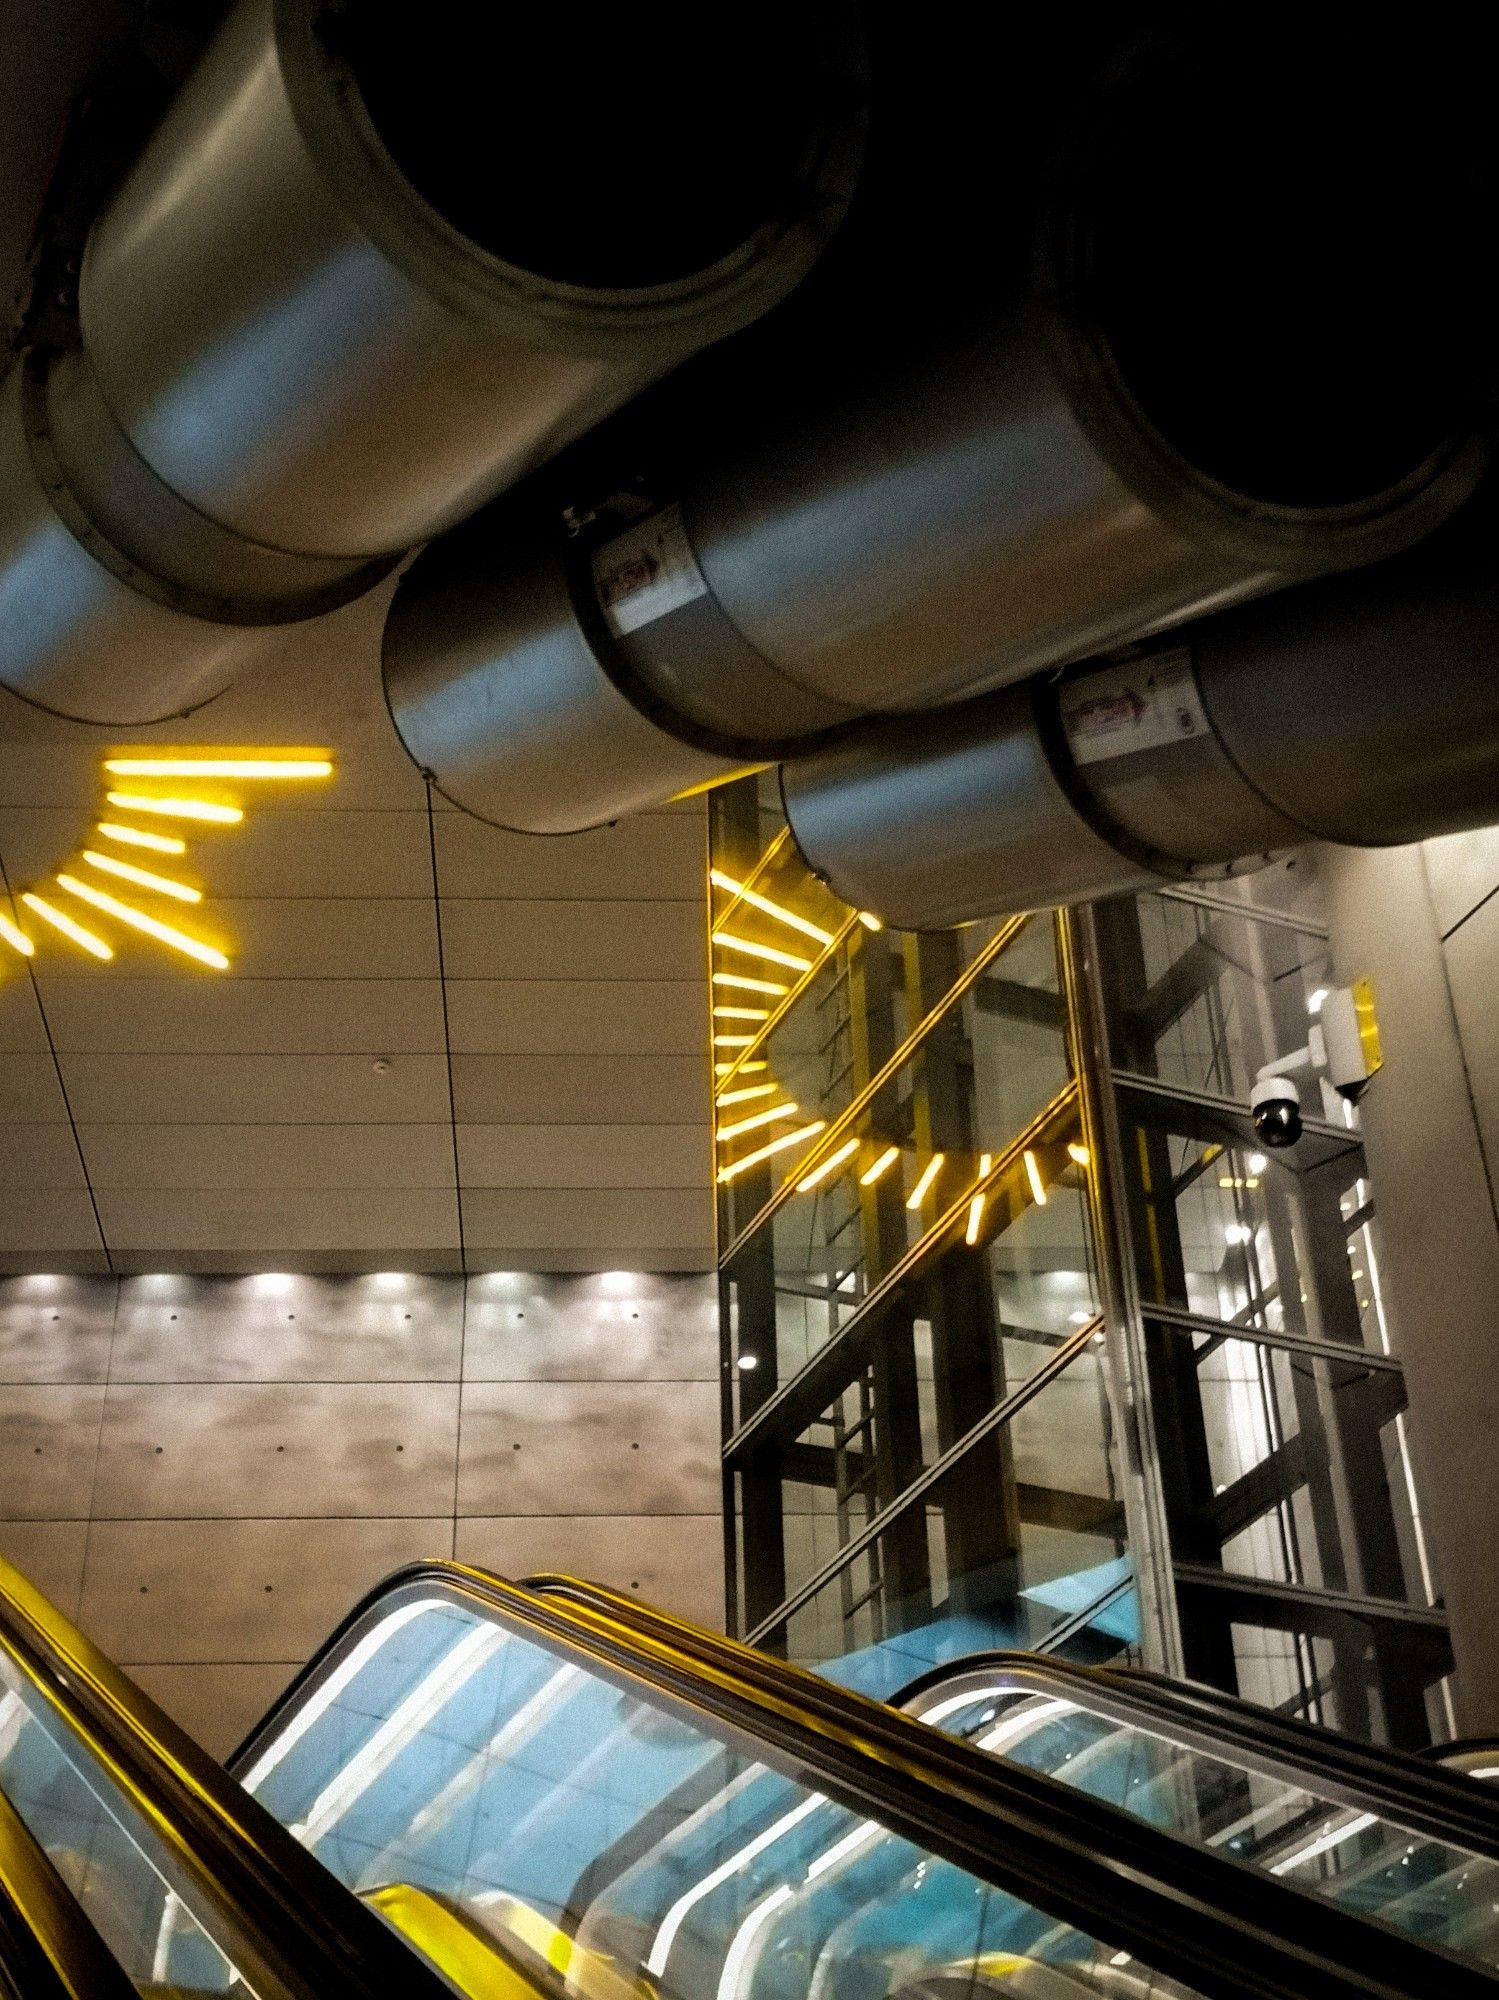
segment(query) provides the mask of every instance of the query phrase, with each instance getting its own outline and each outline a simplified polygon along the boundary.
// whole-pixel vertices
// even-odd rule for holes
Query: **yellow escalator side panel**
[[[395,1883],[376,1889],[364,1897],[396,1930],[462,1992],[476,2000],[542,2000],[548,1989],[533,1982],[503,1956],[493,1939],[442,1900],[412,1885]]]
[[[520,1898],[505,1895],[485,1900],[485,1918],[503,1928],[544,1965],[564,1977],[567,1993],[580,1995],[582,2000],[655,2000],[653,1987],[624,1977],[602,1957],[578,1947],[574,1940]]]
[[[482,1920],[442,1895],[410,1884],[392,1883],[362,1894],[364,1899],[472,2000],[553,2000],[564,1994],[584,2000],[655,2000],[654,1986],[622,1977],[603,1957],[578,1947],[574,1940],[523,1900],[503,1893],[484,1898]]]

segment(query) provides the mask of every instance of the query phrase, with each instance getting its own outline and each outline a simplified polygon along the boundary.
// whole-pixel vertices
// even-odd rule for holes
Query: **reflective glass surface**
[[[128,1978],[143,1992],[251,1992],[249,1982],[212,1939],[213,1916],[196,1908],[194,1894],[146,1812],[68,1728],[4,1653],[0,1651],[0,1789],[51,1860]]]
[[[1237,1761],[1229,1749],[1211,1754],[1089,1704],[1088,1692],[1074,1680],[1047,1691],[998,1667],[971,1671],[927,1692],[911,1707],[927,1721],[1006,1759],[1050,1775],[1174,1834],[1486,1966],[1499,1965],[1499,1863],[1412,1832],[1372,1812],[1321,1797],[1298,1778]]]
[[[545,1991],[661,1996],[661,2000],[857,2000],[995,1991],[1043,1996],[1111,1992],[1118,1952],[928,1853],[678,1714],[490,1622],[459,1598],[416,1587],[395,1595],[350,1634],[288,1724],[252,1752],[244,1782],[353,1889],[367,1892],[400,1881],[444,1898]],[[1141,1970],[1135,1992],[1175,1996],[1184,1989]]]

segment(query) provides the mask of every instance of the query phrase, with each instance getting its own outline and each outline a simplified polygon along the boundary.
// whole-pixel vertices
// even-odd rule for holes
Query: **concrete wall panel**
[[[681,1383],[664,1395],[656,1385],[631,1383],[474,1383],[465,1384],[459,1478],[460,1515],[525,1515],[701,1514],[714,1510],[721,1494],[718,1389],[712,1383]]]
[[[97,1518],[318,1516],[452,1515],[458,1396],[457,1385],[361,1383],[111,1385],[106,1404],[94,1501]]]

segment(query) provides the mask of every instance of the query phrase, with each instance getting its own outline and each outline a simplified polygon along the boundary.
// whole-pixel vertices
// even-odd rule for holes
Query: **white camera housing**
[[[1299,1089],[1290,1078],[1282,1074],[1258,1076],[1250,1092],[1250,1112],[1255,1135],[1265,1145],[1273,1149],[1283,1149],[1295,1144],[1302,1135],[1303,1127]]]

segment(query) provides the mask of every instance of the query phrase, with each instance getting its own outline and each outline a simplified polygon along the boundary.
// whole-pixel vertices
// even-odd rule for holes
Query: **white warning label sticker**
[[[707,594],[708,587],[698,567],[679,507],[674,504],[634,526],[595,552],[593,559],[594,584],[601,610],[613,635],[624,636]]]
[[[1093,672],[1064,685],[1061,695],[1062,722],[1073,758],[1080,765],[1153,749],[1210,733],[1187,650],[1180,650]]]

